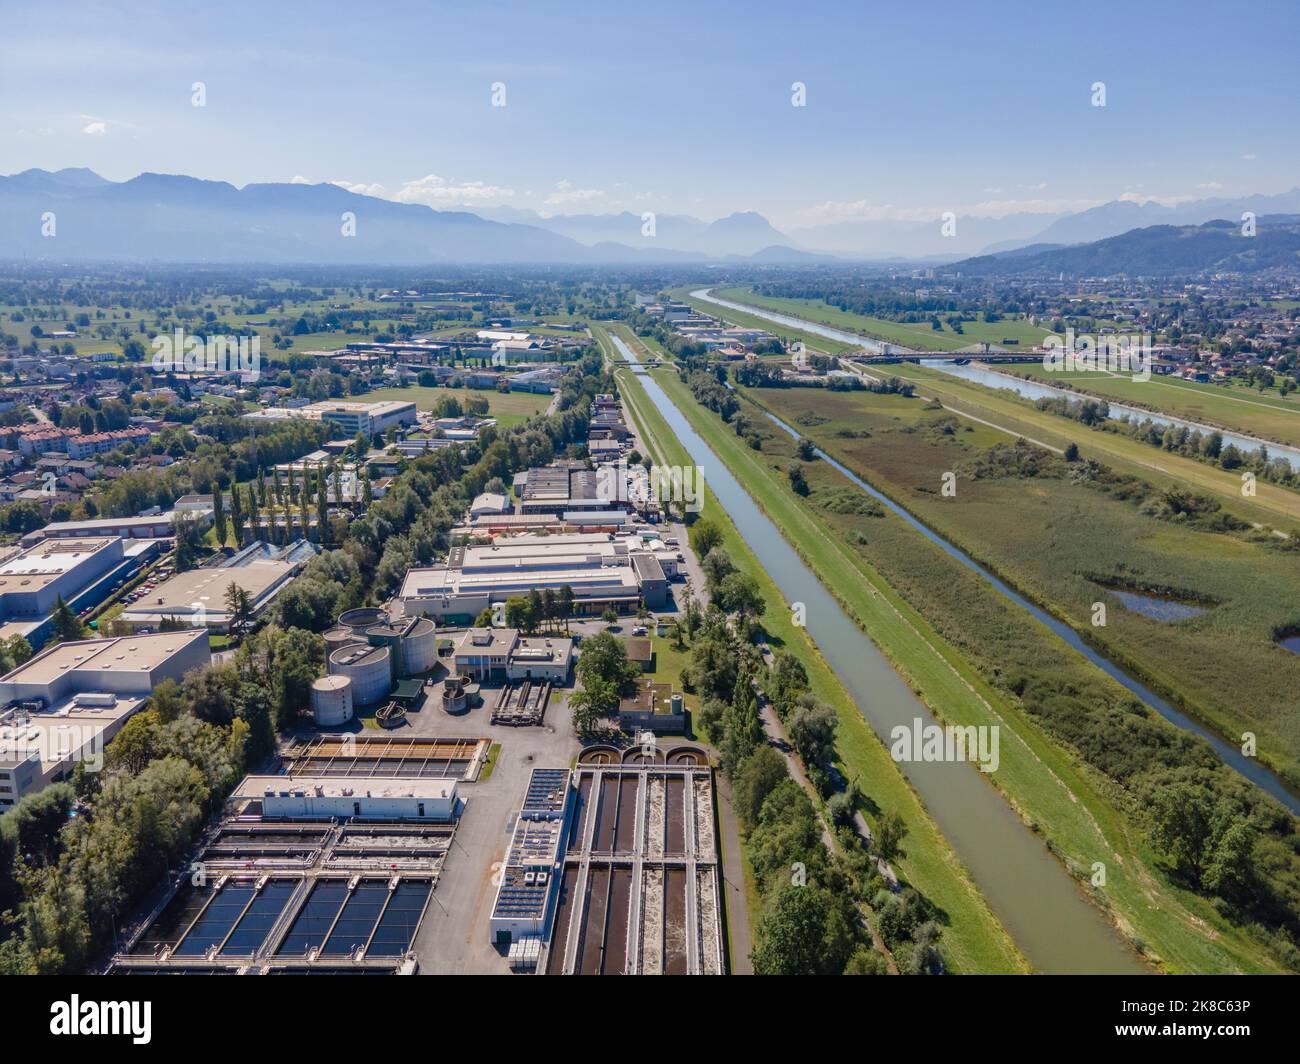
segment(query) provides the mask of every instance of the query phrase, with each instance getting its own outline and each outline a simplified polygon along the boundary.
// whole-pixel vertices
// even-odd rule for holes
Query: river
[[[1277,775],[1257,759],[1245,756],[1238,746],[1228,743],[1176,708],[1083,640],[1075,630],[1017,593],[955,545],[935,533],[888,497],[875,489],[832,457],[819,450],[823,458],[861,488],[895,512],[964,565],[976,572],[1010,600],[1027,611],[1168,721],[1205,739],[1226,764],[1279,801],[1294,814],[1300,815],[1300,798],[1284,785]],[[958,376],[995,387],[1009,387],[1032,400],[1056,393],[1077,398],[1077,394],[974,366],[945,363],[926,363]],[[726,305],[741,306],[706,295],[708,289],[699,289],[692,296]],[[771,420],[792,436],[799,437],[797,431],[770,413]],[[1111,410],[1124,409],[1149,415],[1155,420],[1159,417],[1111,403]],[[1284,454],[1288,449],[1270,444],[1271,454]],[[1166,418],[1166,423],[1187,424],[1208,431],[1205,427]],[[830,330],[838,338],[852,336],[837,330]],[[1245,438],[1224,434],[1225,442]],[[779,315],[786,323],[800,320]],[[755,311],[761,316],[772,317],[768,312]],[[1300,469],[1300,452],[1295,455]]]
[[[972,763],[911,761],[899,763],[939,828],[970,871],[976,885],[1036,970],[1047,973],[1139,973],[1146,970],[1118,933],[1080,892],[1079,886]],[[925,725],[938,723],[880,651],[860,629],[678,409],[656,380],[641,370],[641,385],[693,461],[705,469],[708,486],[739,529],[745,529],[745,541],[787,601],[805,603],[808,633],[865,718],[888,745],[894,726],[910,727],[918,717]],[[634,364],[640,360],[619,337],[611,337],[623,357]]]
[[[1112,417],[1148,420],[1164,427],[1185,427],[1205,433],[1220,432],[1224,442],[1252,455],[1265,445],[1271,457],[1287,459],[1293,469],[1300,470],[1300,449],[1271,441],[1230,432],[1207,425],[1107,400]],[[982,366],[926,358],[924,365],[940,371],[993,388],[1009,390],[1031,400],[1048,397],[1063,397],[1076,400],[1089,397],[1082,393],[1023,379]],[[880,343],[858,334],[833,328],[792,316],[713,296],[707,287],[690,292],[692,297],[780,324],[844,343],[850,343],[878,353],[882,350]]]

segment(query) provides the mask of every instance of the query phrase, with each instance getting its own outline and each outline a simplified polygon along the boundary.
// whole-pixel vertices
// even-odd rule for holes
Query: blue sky
[[[525,2],[318,4],[63,3],[45,0],[5,14],[0,83],[0,171],[86,165],[115,180],[150,169],[231,181],[327,181],[438,207],[511,205],[551,212],[660,211],[712,216],[753,208],[787,229],[842,219],[1072,209],[1123,196],[1170,200],[1281,191],[1300,184],[1300,67],[1293,52],[1300,33],[1297,3],[847,3],[787,2],[656,4]],[[191,85],[206,84],[207,106],[191,107]],[[805,83],[807,106],[791,106],[791,85]],[[1096,81],[1106,83],[1106,108],[1090,105]],[[506,107],[491,106],[494,82],[505,83]]]

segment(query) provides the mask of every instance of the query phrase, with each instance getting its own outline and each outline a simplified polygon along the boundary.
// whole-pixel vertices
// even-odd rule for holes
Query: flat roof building
[[[7,620],[18,618],[35,619],[50,615],[60,597],[66,601],[73,598],[92,581],[124,561],[123,541],[115,536],[74,539],[55,539],[36,542],[0,563],[0,618]]]
[[[69,775],[79,761],[94,764],[102,758],[105,747],[130,717],[141,708],[157,685],[167,679],[180,680],[189,670],[207,665],[211,659],[205,630],[58,643],[0,679],[0,809],[7,808],[23,797]]]
[[[453,650],[453,660],[457,672],[480,681],[548,680],[554,683],[563,683],[567,681],[573,654],[573,639],[561,637],[522,637],[516,628],[471,628],[465,632]]]
[[[421,777],[352,779],[324,776],[247,776],[231,795],[233,799],[260,800],[262,817],[290,819],[345,819],[349,818],[451,821],[456,813],[457,784],[454,779]]]
[[[483,610],[534,590],[559,592],[567,586],[574,594],[574,612],[596,614],[610,608],[620,611],[633,610],[647,593],[647,605],[656,608],[668,593],[665,572],[653,556],[637,549],[638,542],[606,533],[578,533],[538,536],[502,536],[489,544],[453,548],[445,564],[409,570],[399,594],[406,616],[421,614],[438,618],[476,618]],[[655,565],[637,560],[642,553]]]
[[[180,621],[219,634],[229,633],[232,616],[226,601],[229,587],[233,584],[247,594],[252,604],[252,620],[260,618],[280,591],[286,586],[302,565],[301,561],[253,558],[244,564],[191,570],[172,576],[122,612],[117,619],[137,630],[147,627],[157,629],[165,621]]]

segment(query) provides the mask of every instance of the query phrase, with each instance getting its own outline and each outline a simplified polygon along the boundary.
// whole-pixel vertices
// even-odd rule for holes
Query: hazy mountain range
[[[1097,241],[1069,246],[1037,244],[1027,248],[964,260],[946,268],[966,276],[1051,276],[1055,275],[1084,276],[1114,275],[1164,277],[1218,272],[1255,273],[1271,269],[1300,267],[1300,214],[1257,216],[1254,235],[1245,235],[1239,221],[1214,220],[1198,225],[1156,225],[1143,227]]]
[[[1099,241],[1143,226],[1197,226],[1213,219],[1237,220],[1246,209],[1264,215],[1300,214],[1300,189],[1272,196],[1198,200],[1175,207],[1116,201],[1074,214],[1018,213],[999,218],[958,217],[956,235],[944,238],[940,222],[848,221],[782,232],[756,211],[739,212],[711,221],[680,214],[657,214],[649,236],[640,213],[549,215],[507,207],[452,212],[357,194],[331,184],[273,183],[236,186],[184,176],[147,173],[116,183],[83,168],[49,171],[34,169],[0,179],[0,257],[65,260],[244,263],[559,263],[746,262],[774,264],[925,259],[938,263],[1044,245],[1071,245]]]

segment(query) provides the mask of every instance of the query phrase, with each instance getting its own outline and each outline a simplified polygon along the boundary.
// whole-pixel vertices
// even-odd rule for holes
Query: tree
[[[752,954],[755,973],[761,975],[810,975],[825,974],[824,940],[827,932],[829,905],[824,892],[812,886],[787,885],[777,894],[771,910],[760,920],[757,930],[758,943]]]
[[[81,640],[87,638],[87,630],[80,620],[65,603],[61,595],[58,595],[52,621],[59,642],[65,642]]]
[[[224,499],[224,490],[219,481],[214,485],[213,498],[213,510],[214,524],[218,546],[225,546],[228,528]]]
[[[699,518],[691,525],[688,534],[688,542],[698,558],[703,559],[714,548],[721,545],[723,538],[722,530],[716,523],[706,518]]]
[[[797,465],[791,465],[787,471],[789,481],[792,489],[797,495],[806,496],[810,493],[810,489],[806,477],[802,468]]]
[[[901,853],[901,843],[907,832],[907,827],[901,816],[892,810],[882,814],[877,818],[875,831],[873,835],[876,856],[885,861],[891,861]]]
[[[788,715],[786,728],[792,743],[808,768],[823,768],[832,762],[835,750],[835,736],[838,720],[833,708],[816,700],[810,695],[804,694]]]
[[[781,755],[769,745],[764,744],[758,747],[750,757],[746,759],[733,779],[734,806],[738,816],[747,830],[756,824],[765,799],[778,784],[789,777],[785,762]]]
[[[174,569],[178,573],[187,571],[195,567],[203,550],[203,533],[193,515],[178,513],[173,520],[175,540],[174,555]]]
[[[600,720],[615,710],[620,702],[615,684],[600,677],[593,677],[583,680],[583,686],[570,698],[570,704],[573,710],[573,725],[579,736],[585,739],[590,738],[597,733]]]
[[[850,958],[843,971],[843,975],[888,975],[888,967],[883,955],[874,949],[863,945],[857,949]]]
[[[232,581],[225,592],[225,602],[226,610],[230,617],[229,627],[231,634],[242,637],[246,634],[253,622],[253,603],[248,593]]]
[[[626,645],[606,630],[583,642],[575,671],[585,687],[598,680],[611,685],[615,698],[628,694],[640,673],[639,667],[627,657]]]

